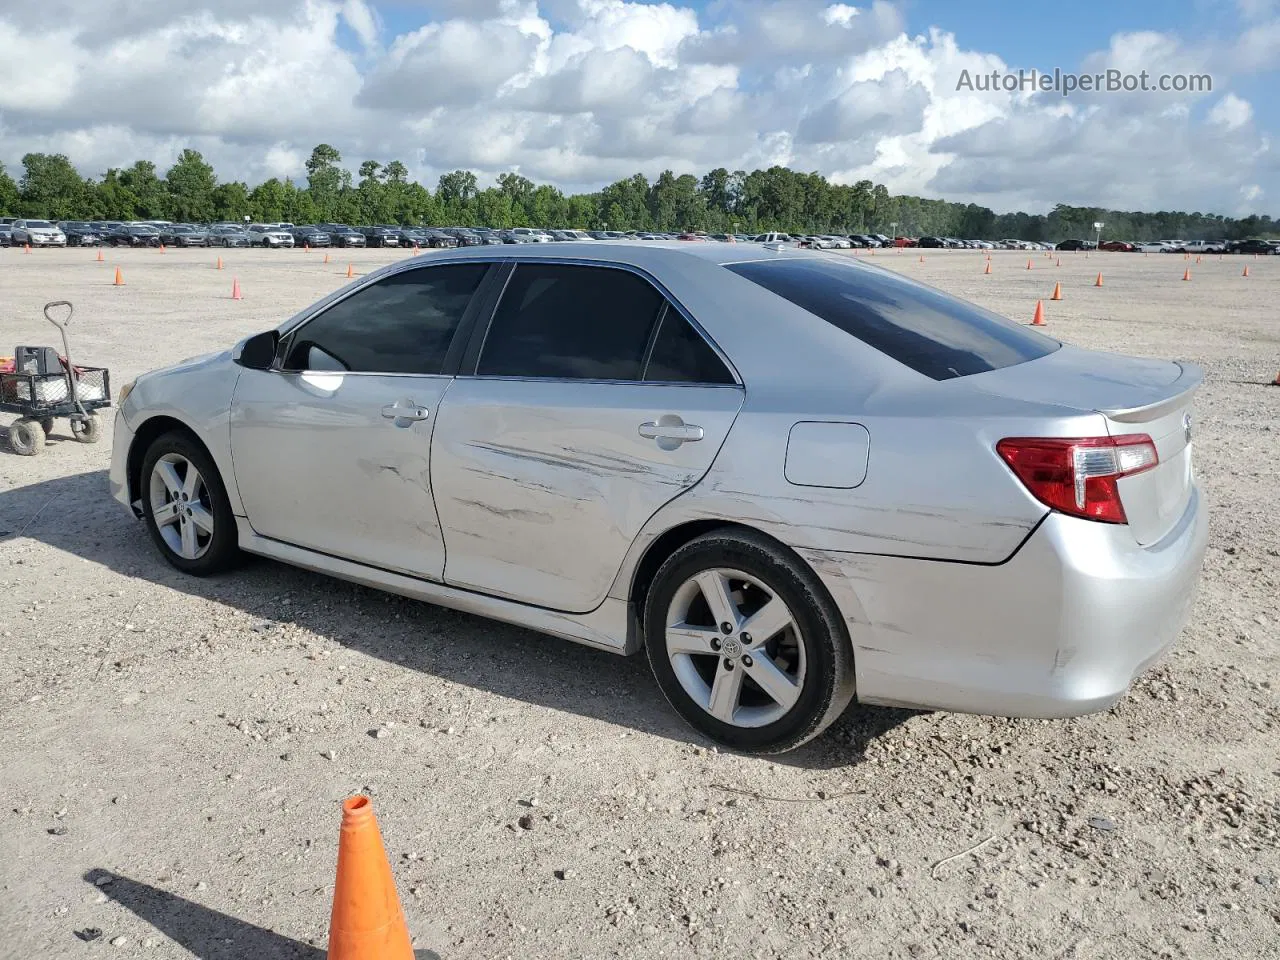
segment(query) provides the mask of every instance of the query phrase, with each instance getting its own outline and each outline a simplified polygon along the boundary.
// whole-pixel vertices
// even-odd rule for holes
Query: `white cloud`
[[[1238,97],[1232,93],[1228,94],[1215,104],[1208,114],[1209,122],[1218,124],[1230,130],[1240,127],[1249,122],[1253,114],[1252,107],[1249,102]]]
[[[897,191],[1037,211],[1059,202],[1238,211],[1277,193],[1280,165],[1261,116],[1238,94],[1225,92],[1232,76],[1280,63],[1280,18],[1275,0],[1239,0],[1239,35],[1210,40],[1149,31],[1118,33],[1068,71],[1213,72],[1214,94],[1075,94],[957,90],[958,78],[1045,64],[1009,64],[990,52],[963,48],[944,27],[907,35],[899,6],[882,0],[719,0],[696,11],[686,0],[393,0],[348,0],[43,0],[39,3],[0,2],[0,53],[21,49],[23,57],[0,56],[0,160],[13,171],[26,151],[66,152],[87,175],[148,158],[164,171],[184,146],[201,150],[224,178],[301,177],[310,148],[321,140],[338,146],[353,169],[364,158],[405,160],[414,175],[429,181],[445,170],[469,166],[487,181],[508,168],[571,189],[592,189],[635,172],[701,173],[717,165],[742,170],[782,163],[847,182],[867,178]],[[390,28],[416,15],[412,28]]]

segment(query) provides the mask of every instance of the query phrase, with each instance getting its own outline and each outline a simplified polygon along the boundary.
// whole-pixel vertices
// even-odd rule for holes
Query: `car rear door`
[[[250,525],[261,536],[393,571],[439,581],[444,568],[444,547],[432,497],[430,450],[436,411],[457,361],[492,265],[470,261],[405,269],[366,284],[304,322],[283,340],[275,370],[242,372],[231,407],[230,429],[235,477]]]
[[[744,392],[727,362],[690,319],[647,278],[617,267],[533,260],[516,265],[486,331],[478,326],[471,352],[440,406],[432,450],[432,477],[447,554],[446,583],[561,611],[587,612],[604,599],[630,545],[648,519],[663,505],[697,483],[710,467],[741,406]]]

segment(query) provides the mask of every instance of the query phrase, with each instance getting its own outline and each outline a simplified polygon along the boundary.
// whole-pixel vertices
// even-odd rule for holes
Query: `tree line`
[[[441,175],[434,191],[410,179],[404,162],[364,160],[354,178],[333,145],[319,144],[307,159],[305,185],[275,177],[253,187],[241,181],[221,181],[199,152],[186,148],[163,176],[149,160],[107,170],[100,179],[82,177],[65,155],[30,153],[22,158],[22,173],[16,182],[0,164],[0,215],[65,220],[164,220],[202,222],[249,219],[259,222],[386,224],[673,231],[831,233],[872,233],[1047,241],[1094,236],[1093,222],[1105,222],[1104,236],[1138,241],[1161,239],[1242,239],[1280,234],[1280,224],[1268,216],[1253,215],[1239,219],[1197,212],[1129,212],[1058,204],[1049,214],[997,213],[986,207],[910,196],[892,196],[884,186],[865,179],[851,185],[831,183],[818,172],[803,173],[779,166],[748,172],[717,168],[700,177],[664,171],[652,182],[640,174],[612,183],[596,193],[568,195],[548,184],[537,184],[514,171],[500,175],[495,185],[481,190],[475,173],[461,169]]]

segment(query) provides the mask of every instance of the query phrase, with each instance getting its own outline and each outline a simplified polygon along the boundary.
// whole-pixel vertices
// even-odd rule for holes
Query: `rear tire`
[[[855,694],[851,645],[842,617],[815,574],[788,550],[756,532],[730,529],[710,532],[687,543],[666,560],[656,574],[646,600],[644,626],[648,659],[659,685],[669,702],[691,725],[716,742],[742,752],[768,754],[792,750],[818,735],[843,712]]]
[[[242,561],[236,524],[222,480],[216,466],[202,447],[185,433],[174,431],[161,436],[150,445],[144,457],[138,494],[143,506],[144,518],[148,531],[164,558],[177,569],[190,575],[202,577],[232,569]]]
[[[88,444],[96,443],[100,440],[102,432],[102,420],[97,414],[91,414],[86,420],[71,420],[71,428],[73,435],[78,441]]]

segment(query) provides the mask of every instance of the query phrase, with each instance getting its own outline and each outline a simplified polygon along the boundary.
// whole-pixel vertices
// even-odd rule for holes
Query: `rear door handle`
[[[677,415],[664,415],[656,421],[650,421],[640,424],[638,429],[639,435],[643,438],[657,441],[659,447],[665,450],[672,450],[684,443],[701,441],[706,433],[700,425],[686,423]]]
[[[381,413],[384,418],[399,421],[421,421],[427,419],[429,415],[429,409],[419,406],[410,399],[403,399],[396,402],[382,407]]]

